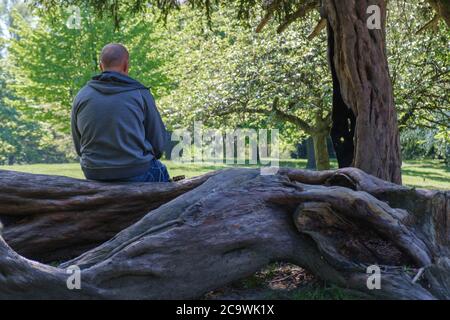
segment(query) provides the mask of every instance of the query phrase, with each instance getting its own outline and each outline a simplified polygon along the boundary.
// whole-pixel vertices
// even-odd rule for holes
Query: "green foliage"
[[[117,31],[108,19],[94,19],[90,14],[88,9],[83,9],[81,29],[69,29],[66,24],[70,14],[62,10],[54,13],[51,17],[44,15],[38,16],[36,25],[31,25],[16,12],[12,12],[16,23],[11,31],[18,36],[12,39],[8,48],[13,80],[10,85],[16,96],[22,97],[19,101],[9,101],[14,107],[23,111],[29,118],[49,123],[55,128],[62,132],[68,132],[71,104],[75,95],[98,70],[98,53],[105,44],[112,42],[119,42],[128,46],[131,54],[131,76],[135,76],[147,85],[152,87],[154,93],[158,96],[165,88],[160,85],[166,82],[158,69],[163,62],[156,57],[157,39],[153,34],[154,26],[149,22],[131,20]]]
[[[447,141],[450,141],[448,135],[444,136],[447,131],[432,130],[421,128],[405,130],[401,133],[401,140],[402,152],[404,159],[410,160],[417,159],[431,159],[436,158],[446,160],[448,164],[450,148],[450,146]]]
[[[326,55],[326,47],[325,34],[312,41],[306,39],[308,34],[314,27],[314,19],[296,23],[294,27],[279,35],[272,26],[259,35],[247,30],[230,17],[229,9],[223,8],[211,15],[215,23],[212,29],[202,28],[202,22],[194,18],[195,13],[182,9],[175,19],[176,23],[168,24],[169,34],[173,34],[168,43],[177,44],[176,67],[167,69],[170,77],[176,81],[174,89],[171,94],[163,98],[161,103],[172,126],[189,126],[195,121],[202,121],[208,126],[217,128],[238,127],[263,128],[279,128],[285,143],[291,145],[298,142],[310,128],[314,128],[315,117],[317,113],[325,115],[330,112],[332,91]],[[280,117],[279,113],[293,117],[292,122]],[[277,100],[277,112],[273,107]]]
[[[399,115],[399,124],[402,136],[403,155],[408,159],[422,157],[450,158],[449,150],[450,144],[449,136],[450,110],[450,55],[449,47],[450,29],[442,22],[432,29],[417,33],[425,23],[432,19],[432,13],[426,9],[426,3],[422,0],[415,0],[407,2],[390,2],[387,33],[388,54],[393,82],[395,102]]]
[[[24,113],[14,107],[10,102],[21,100],[14,93],[8,85],[13,78],[7,53],[8,38],[18,39],[18,35],[13,33],[7,33],[4,29],[3,36],[0,43],[0,54],[5,56],[0,58],[0,164],[28,163],[45,162],[49,163],[58,162],[66,162],[73,159],[69,156],[71,152],[67,150],[68,143],[67,138],[62,136],[54,130],[48,124],[31,120],[24,115]],[[12,27],[18,23],[11,14],[11,7],[20,14],[20,19],[25,20],[31,23],[33,19],[31,13],[22,1],[15,0],[1,3],[4,5],[0,8],[0,16],[3,22],[2,27]],[[59,145],[56,141],[60,141]]]
[[[0,60],[0,155],[0,164],[44,162],[50,163],[68,161],[67,157],[58,148],[54,143],[55,133],[38,122],[33,122],[26,119],[21,112],[5,104],[5,100],[15,99],[12,93],[7,90],[6,83],[9,77],[4,68],[4,61]]]
[[[96,14],[101,17],[107,16],[112,17],[117,27],[131,15],[140,15],[146,12],[150,8],[159,15],[162,20],[167,21],[169,14],[177,11],[184,7],[188,7],[204,16],[209,24],[213,20],[210,16],[224,4],[224,1],[216,0],[154,0],[32,0],[33,5],[43,12],[48,12],[52,13],[60,8],[66,8],[72,5],[81,6],[85,5],[93,9]],[[270,6],[270,1],[244,0],[227,0],[226,3],[232,10],[231,14],[238,20],[245,22],[249,25],[248,21],[258,13],[266,11]],[[310,3],[316,4],[317,0],[276,0],[278,5],[274,11],[275,18],[279,21],[284,21],[289,18],[301,7]]]
[[[110,19],[98,19],[89,14],[89,10],[82,11],[81,29],[70,29],[66,25],[70,12],[61,10],[51,16],[47,15],[33,15],[21,1],[17,1],[10,7],[3,8],[2,17],[9,29],[9,36],[2,39],[1,45],[7,49],[7,55],[2,61],[2,70],[0,80],[1,89],[0,120],[0,163],[64,162],[75,158],[69,133],[69,119],[72,100],[81,87],[94,75],[99,72],[97,58],[101,47],[110,42],[122,42],[129,48],[132,56],[130,74],[152,88],[153,92],[157,97],[166,93],[167,79],[160,73],[159,69],[163,62],[157,53],[163,50],[157,45],[161,34],[154,32],[155,28],[151,21],[131,20],[127,25],[116,30]]]
[[[66,136],[68,132],[70,107],[73,97],[92,75],[98,72],[98,53],[103,45],[109,42],[121,42],[129,47],[132,59],[131,75],[152,88],[164,117],[171,129],[189,126],[196,120],[202,120],[207,126],[219,128],[239,127],[262,128],[278,128],[282,135],[282,145],[291,147],[317,126],[317,116],[325,118],[331,107],[331,83],[326,57],[326,33],[310,42],[307,37],[319,19],[318,13],[311,13],[306,18],[294,23],[283,34],[278,34],[275,24],[269,23],[260,35],[247,28],[258,24],[269,3],[251,0],[233,0],[228,2],[193,0],[181,7],[176,1],[56,0],[34,1],[34,16],[30,14],[20,1],[16,1],[15,12],[7,17],[12,37],[8,44],[7,76],[2,83],[11,93],[4,97],[2,113],[5,120],[1,134],[10,138],[1,140],[0,148],[4,153],[16,150],[23,138],[13,124],[21,119],[39,126],[30,128],[30,132],[41,131],[42,141],[55,141],[55,131]],[[389,2],[387,35],[388,54],[402,133],[403,152],[406,158],[422,157],[449,158],[449,89],[450,55],[448,49],[449,30],[442,22],[437,29],[416,35],[416,31],[431,18],[431,12],[425,0]],[[284,21],[306,1],[283,1],[274,13],[274,20]],[[81,6],[82,21],[81,29],[70,29],[65,25],[70,13],[66,10],[69,5]],[[171,13],[165,27],[157,18],[166,18]],[[69,140],[65,138],[58,145],[67,145]],[[0,15],[6,11],[0,8]]]
[[[168,24],[169,30],[174,30],[172,42],[178,45],[176,67],[168,70],[176,81],[175,91],[163,99],[163,103],[171,123],[175,125],[189,125],[195,120],[201,120],[214,127],[240,126],[253,127],[278,127],[283,134],[283,143],[292,145],[305,135],[305,126],[299,127],[279,117],[272,107],[275,99],[279,98],[281,111],[299,118],[314,127],[315,114],[322,111],[328,113],[331,103],[331,87],[326,57],[326,43],[324,35],[312,41],[305,40],[318,18],[315,14],[303,21],[295,23],[281,35],[277,34],[273,26],[268,26],[263,34],[255,34],[236,22],[228,6],[212,13],[213,25],[211,29],[205,28],[202,21],[191,10],[182,10],[175,18],[177,25]],[[430,17],[431,12],[424,1],[415,0],[411,2],[390,2],[387,31],[388,53],[403,141],[407,158],[425,156],[417,147],[411,148],[408,137],[414,136],[409,131],[420,127],[424,136],[414,141],[415,146],[428,136],[427,144],[432,143],[427,156],[442,158],[448,156],[448,127],[450,112],[449,90],[450,80],[450,55],[448,49],[449,30],[443,23],[433,32],[414,34]],[[256,25],[258,20],[250,20],[249,24]]]

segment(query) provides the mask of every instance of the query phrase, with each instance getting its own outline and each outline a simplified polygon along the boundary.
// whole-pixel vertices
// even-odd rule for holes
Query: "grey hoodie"
[[[159,113],[156,107],[154,99],[147,87],[132,78],[116,72],[105,72],[93,78],[85,87],[80,90],[73,103],[71,121],[72,135],[76,151],[81,159],[81,165],[86,178],[94,180],[116,180],[130,178],[143,174],[149,169],[152,159],[161,157],[168,135]]]

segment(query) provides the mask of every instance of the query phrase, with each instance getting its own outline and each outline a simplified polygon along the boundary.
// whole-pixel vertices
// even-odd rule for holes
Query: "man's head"
[[[113,71],[122,73],[128,76],[129,66],[129,54],[127,49],[123,45],[119,44],[112,43],[105,46],[102,50],[100,57],[100,69],[103,71]]]

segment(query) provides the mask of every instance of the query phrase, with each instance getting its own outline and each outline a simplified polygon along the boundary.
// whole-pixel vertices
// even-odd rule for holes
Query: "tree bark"
[[[340,87],[335,93],[334,101],[335,105],[334,112],[343,113],[342,121],[334,125],[333,138],[341,167],[347,165],[353,143],[354,149],[352,158],[352,166],[359,168],[368,173],[385,180],[401,184],[401,160],[397,117],[394,105],[392,86],[389,74],[386,52],[385,38],[386,0],[324,0],[323,5],[323,12],[328,21],[333,48],[330,52],[330,62],[335,73],[335,84]],[[377,5],[381,11],[381,29],[370,30],[366,24],[369,16],[366,12],[369,5]],[[353,133],[351,114],[346,115],[348,108],[355,117],[354,129]],[[349,134],[354,134],[350,140]],[[335,114],[334,119],[340,116]]]
[[[315,124],[311,131],[311,133],[313,140],[316,165],[317,170],[321,171],[330,169],[330,163],[327,139],[330,133],[331,121],[331,116],[323,117],[323,110],[318,110],[315,115]]]
[[[331,137],[338,162],[339,168],[351,167],[353,163],[354,153],[355,148],[354,143],[355,125],[356,119],[354,114],[351,109],[347,106],[342,97],[339,81],[333,59],[334,59],[334,52],[335,48],[334,43],[334,33],[329,23],[328,24],[327,30],[328,42],[328,50],[329,62],[333,85],[333,97],[332,118]]]
[[[312,136],[313,140],[315,157],[316,161],[316,166],[317,170],[321,171],[324,170],[329,170],[330,168],[330,162],[327,143],[328,134],[316,134]]]
[[[450,27],[450,2],[447,0],[428,0],[428,1],[433,8],[440,17],[444,20],[448,27]]]
[[[315,154],[314,143],[312,137],[309,137],[305,142],[307,150],[307,164],[306,169],[313,170],[314,170],[318,167],[316,165]]]
[[[155,206],[155,198],[143,195],[131,196],[147,187],[141,184],[109,185],[58,177],[46,177],[0,171],[0,194],[2,215],[21,216],[32,225],[37,216],[45,213],[56,232],[50,236],[42,234],[41,242],[65,241],[77,243],[79,238],[90,232],[101,234],[113,226],[115,220],[120,226],[127,217],[134,221],[136,208],[142,208],[147,201],[151,211],[142,218],[104,243],[74,259],[53,267],[26,259],[14,252],[0,236],[0,299],[186,299],[200,297],[205,293],[252,274],[272,261],[286,261],[302,266],[326,281],[373,297],[399,299],[450,299],[450,193],[406,188],[380,180],[354,168],[318,172],[283,169],[275,176],[263,176],[256,169],[237,169],[222,171],[184,184],[199,186],[173,198],[174,190],[181,188],[180,184],[148,185],[158,190],[159,203]],[[368,290],[367,285],[367,265],[381,265],[381,290]],[[74,265],[81,267],[81,290],[68,290],[66,268]],[[107,227],[101,229],[101,223],[95,221],[98,217],[85,215],[105,210],[114,213]],[[83,222],[72,225],[77,219],[66,220],[71,215],[83,218]],[[5,234],[16,225],[10,222],[5,225]],[[417,281],[412,281],[420,269],[424,275]],[[66,212],[62,219],[51,219],[62,215],[59,206]],[[90,231],[89,225],[99,229]],[[46,246],[35,248],[37,252]]]
[[[3,237],[14,250],[28,258],[44,262],[74,258],[84,252],[97,246],[140,219],[148,212],[173,199],[195,188],[206,180],[208,176],[200,177],[174,184],[120,184],[112,185],[104,183],[76,180],[64,177],[57,177],[41,175],[34,175],[31,180],[29,174],[0,171],[0,219],[5,227]]]

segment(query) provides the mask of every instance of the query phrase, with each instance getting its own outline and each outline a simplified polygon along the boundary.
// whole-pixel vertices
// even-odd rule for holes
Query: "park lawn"
[[[404,163],[402,168],[404,184],[415,187],[429,189],[450,190],[450,167],[445,166],[442,162],[433,160],[418,160],[414,161],[408,161]]]
[[[403,165],[403,181],[405,185],[420,188],[444,190],[450,190],[450,168],[438,161],[434,160],[418,160],[416,161],[406,161]],[[0,166],[0,169],[7,170],[12,170],[37,174],[42,174],[66,176],[76,178],[84,178],[83,174],[78,163],[70,163],[68,164],[41,164],[27,165],[5,166]],[[216,170],[224,169],[234,167],[229,165],[208,163],[200,164],[183,164],[171,161],[164,161],[168,168],[171,176],[175,176],[184,175],[189,178],[207,173]],[[290,159],[288,160],[282,160],[280,164],[283,167],[290,167],[302,169],[306,167],[306,160],[300,159]],[[336,164],[333,160],[332,167],[336,168]]]

